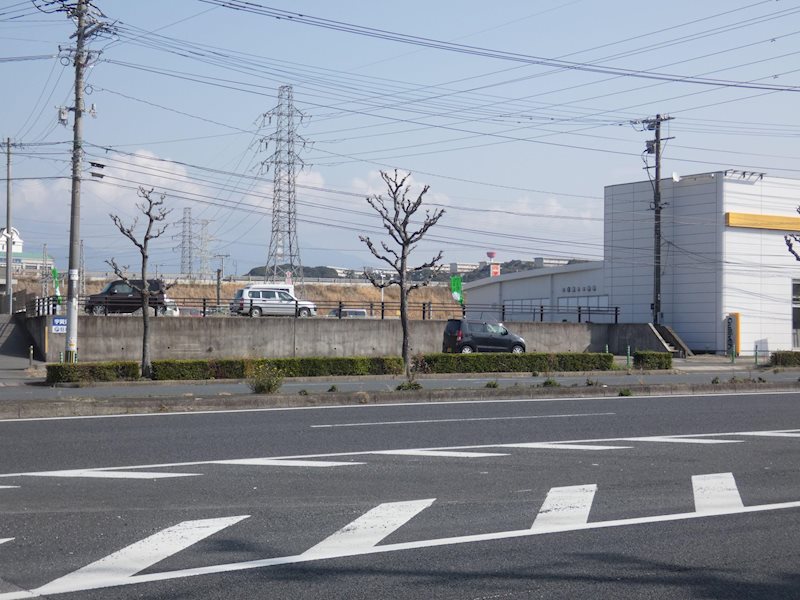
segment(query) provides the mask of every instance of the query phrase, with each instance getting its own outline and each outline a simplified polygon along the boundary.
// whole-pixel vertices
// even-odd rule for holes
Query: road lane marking
[[[559,487],[551,488],[546,497],[531,527],[532,531],[541,532],[559,530],[566,527],[583,525],[587,523],[593,500],[597,488],[596,484]]]
[[[1,487],[0,485],[0,489],[17,489],[21,486],[17,486],[11,485],[10,486],[2,485]]]
[[[70,470],[34,472],[23,474],[27,476],[42,477],[89,478],[114,479],[158,479],[199,476],[203,474],[197,473],[181,473],[159,472],[131,471],[101,470],[85,469]]]
[[[280,459],[268,458],[248,458],[244,459],[236,459],[212,461],[208,464],[242,465],[247,466],[282,466],[305,467],[321,467],[319,468],[329,467],[348,466],[365,464],[360,462],[342,462],[313,460]]]
[[[711,513],[721,510],[734,510],[743,508],[743,504],[735,481],[732,473],[718,473],[692,476],[692,481],[696,512],[701,513]]]
[[[413,420],[371,422],[364,422],[329,424],[311,425],[310,428],[328,428],[351,427],[392,425],[419,424],[452,423],[462,422],[483,421],[520,420],[536,419],[559,418],[601,416],[612,416],[617,414],[612,412],[606,412],[602,413],[580,413],[564,414],[497,417],[465,418],[439,419]]]
[[[742,432],[737,435],[740,435],[762,437],[785,437],[789,438],[800,437],[800,433],[796,430],[792,430],[788,431],[781,431],[749,432]]]
[[[58,594],[76,590],[90,590],[125,584],[126,580],[138,573],[216,533],[241,521],[250,515],[188,521],[184,521],[137,542],[65,576],[57,579],[35,590],[38,595]]]
[[[722,508],[706,512],[690,512],[585,523],[575,523],[558,528],[543,530],[526,529],[467,535],[372,546],[353,547],[336,555],[325,555],[325,559],[360,556],[443,546],[494,541],[560,533],[587,531],[615,527],[671,522],[686,520],[800,508],[800,501],[787,502],[746,507]],[[314,554],[302,554],[268,558],[130,576],[123,579],[105,580],[96,579],[92,581],[76,579],[70,575],[30,591],[0,593],[0,600],[19,600],[38,597],[45,594],[76,592],[99,588],[165,581],[197,576],[209,575],[308,562],[322,559]],[[61,582],[57,589],[52,586],[57,582]],[[92,583],[92,587],[87,587],[87,583]]]
[[[366,550],[375,546],[418,514],[433,504],[435,498],[421,500],[385,503],[374,508],[310,549],[303,553],[304,558],[319,558],[339,556],[343,553]]]
[[[605,445],[600,443],[631,441],[631,437],[620,437],[616,438],[600,438],[576,440],[561,440],[545,442],[525,442],[506,444],[490,444],[421,448],[410,450],[431,451],[463,451],[511,448],[572,449],[581,450],[597,450],[630,449],[632,446]],[[771,435],[781,433],[800,433],[798,429],[786,430],[717,432],[696,434],[679,434],[635,437],[637,441],[690,439],[741,436],[781,439],[782,436]],[[225,460],[208,460],[167,463],[105,467],[98,467],[69,471],[105,472],[123,472],[135,469],[181,468],[214,464],[225,464]],[[317,459],[324,459],[365,456],[384,451],[367,450],[361,451],[318,454],[295,455],[271,457],[257,460],[270,461],[280,461],[280,464],[287,465],[286,461],[293,460],[321,463]],[[36,475],[42,472],[0,473],[0,478]],[[246,464],[250,459],[231,459]],[[49,471],[48,474],[61,473],[61,471]],[[347,462],[342,464],[360,464]]]
[[[508,453],[493,453],[479,452],[461,451],[439,450],[423,450],[410,449],[406,450],[375,451],[370,454],[385,455],[409,456],[432,457],[472,458],[508,456]]]
[[[648,437],[639,437],[623,438],[624,441],[637,441],[661,443],[673,443],[696,444],[719,444],[740,443],[744,440],[729,440],[709,439],[674,436],[652,436]]]
[[[497,445],[497,447],[508,448],[544,449],[559,449],[582,450],[605,450],[628,449],[632,446],[588,445],[590,444],[577,444],[553,442],[545,442],[543,443],[518,443]]]
[[[0,544],[2,544],[14,540],[15,538],[11,537],[13,538],[0,538]]]

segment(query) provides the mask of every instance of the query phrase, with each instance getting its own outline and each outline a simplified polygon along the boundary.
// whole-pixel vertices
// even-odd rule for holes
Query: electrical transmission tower
[[[210,258],[209,245],[210,237],[208,231],[209,220],[203,218],[200,223],[199,245],[198,252],[200,265],[199,274],[201,279],[210,279],[210,274],[209,262]]]
[[[286,85],[279,88],[279,105],[264,115],[264,120],[271,123],[274,119],[276,123],[275,133],[261,140],[267,148],[271,143],[274,150],[272,155],[261,165],[268,168],[271,164],[273,172],[273,191],[272,224],[264,280],[282,281],[292,277],[302,285],[303,281],[303,273],[297,236],[296,219],[296,202],[295,179],[297,166],[302,169],[304,164],[295,151],[297,145],[305,146],[305,141],[297,132],[298,122],[302,122],[304,115],[294,107],[292,86]]]
[[[191,208],[188,207],[183,209],[183,217],[178,223],[181,227],[181,233],[173,237],[173,240],[180,235],[180,243],[178,247],[181,255],[181,275],[187,278],[191,278],[193,270],[193,222],[191,214]]]

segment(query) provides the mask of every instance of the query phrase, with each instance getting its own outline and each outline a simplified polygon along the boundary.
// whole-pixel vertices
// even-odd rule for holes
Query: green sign
[[[463,305],[462,280],[461,275],[453,275],[450,279],[451,294],[454,300],[458,302]]]

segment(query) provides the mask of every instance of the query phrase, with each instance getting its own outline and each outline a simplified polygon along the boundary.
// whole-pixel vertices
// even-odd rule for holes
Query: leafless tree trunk
[[[395,244],[395,248],[391,247],[385,242],[381,241],[382,253],[367,236],[359,236],[360,240],[365,243],[375,258],[388,264],[396,276],[383,283],[376,273],[365,272],[366,276],[376,288],[384,288],[395,285],[400,287],[400,313],[402,332],[402,358],[407,379],[412,379],[409,354],[410,338],[408,315],[408,292],[428,284],[430,279],[411,283],[410,274],[435,267],[442,257],[442,250],[427,263],[414,267],[408,267],[409,256],[414,247],[438,221],[445,212],[441,208],[432,212],[426,209],[424,218],[416,231],[412,229],[412,219],[421,206],[430,186],[425,186],[415,199],[409,199],[410,187],[406,183],[411,173],[401,176],[395,169],[393,176],[381,170],[381,176],[387,187],[387,199],[380,195],[374,195],[367,198],[367,202],[381,217],[383,226]]]
[[[149,337],[150,300],[151,292],[148,282],[147,274],[148,260],[149,256],[148,251],[150,241],[161,236],[168,227],[167,223],[159,225],[165,221],[172,209],[164,209],[165,194],[161,194],[157,199],[153,199],[153,189],[147,190],[140,186],[136,194],[144,200],[136,205],[147,219],[146,228],[141,240],[137,239],[135,230],[138,223],[138,217],[135,218],[129,227],[124,224],[118,215],[110,214],[112,221],[122,234],[126,237],[138,248],[141,255],[141,274],[142,282],[141,286],[132,283],[126,273],[128,267],[120,267],[113,258],[107,262],[112,268],[117,276],[124,280],[141,294],[143,327],[141,374],[143,378],[152,378],[152,369],[150,356]]]
[[[795,244],[800,244],[800,234],[785,234],[784,237],[788,250],[795,258],[798,261],[800,261],[800,253],[794,248]],[[795,210],[800,214],[800,206]]]

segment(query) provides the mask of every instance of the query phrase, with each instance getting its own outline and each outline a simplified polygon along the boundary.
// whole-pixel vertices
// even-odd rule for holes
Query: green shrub
[[[331,393],[337,392],[338,390],[337,386],[335,385],[331,385],[329,389],[327,391]]]
[[[158,360],[152,362],[152,378],[155,380],[203,380],[212,378],[211,361],[205,360]]]
[[[632,396],[632,391],[628,388],[624,388],[619,391],[618,396]]]
[[[424,355],[427,373],[490,372],[534,372],[571,371],[610,370],[613,365],[613,355],[605,353],[526,353],[522,354],[500,353],[480,353],[464,354],[437,353]]]
[[[309,394],[307,390],[303,389],[299,390],[298,394],[302,396],[308,396]]]
[[[711,384],[716,385],[720,384],[720,380],[718,376],[716,376],[711,380]]]
[[[396,388],[397,391],[409,391],[420,390],[423,386],[417,381],[412,380],[410,381],[406,381],[398,385]]]
[[[140,363],[132,361],[116,361],[101,363],[70,363],[50,364],[46,365],[46,382],[50,384],[61,383],[84,383],[106,381],[135,380],[140,378]]]
[[[771,364],[774,366],[778,366],[793,367],[800,366],[800,352],[786,351],[779,351],[771,353]]]
[[[548,378],[542,383],[542,387],[560,387],[560,383],[554,379],[552,378]]]
[[[254,367],[247,381],[248,385],[254,393],[265,394],[271,394],[277,392],[280,388],[283,382],[284,375],[281,369],[271,364],[263,363]]]
[[[495,389],[499,387],[498,381],[497,380],[488,381],[485,385],[486,388]]]
[[[633,353],[634,363],[634,367],[647,370],[672,369],[672,355],[667,352],[643,351],[637,351]]]

